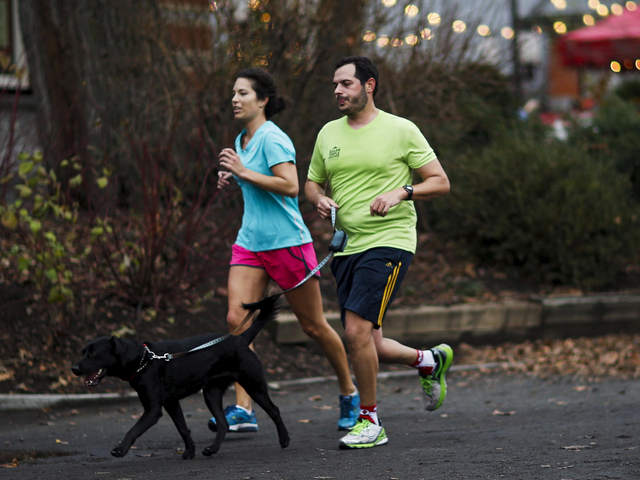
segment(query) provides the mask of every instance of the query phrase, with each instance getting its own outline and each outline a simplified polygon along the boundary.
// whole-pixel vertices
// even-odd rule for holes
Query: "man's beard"
[[[347,97],[350,105],[346,108],[341,110],[344,114],[348,116],[352,116],[357,114],[361,112],[366,106],[368,102],[368,99],[364,85],[359,94],[355,97]]]

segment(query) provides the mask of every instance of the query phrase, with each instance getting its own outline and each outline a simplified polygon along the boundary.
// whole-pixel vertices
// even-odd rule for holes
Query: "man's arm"
[[[331,207],[334,206],[337,210],[340,207],[330,198],[325,194],[326,183],[322,184],[307,179],[305,186],[305,195],[308,201],[309,201],[316,206],[319,214],[322,218],[331,218]]]
[[[448,194],[450,189],[449,180],[439,161],[437,159],[415,170],[421,178],[422,182],[413,186],[414,191],[413,196],[413,200],[427,200]],[[388,192],[382,193],[375,198],[370,207],[370,212],[372,216],[377,215],[385,217],[390,209],[408,198],[408,194],[404,188],[400,187]]]

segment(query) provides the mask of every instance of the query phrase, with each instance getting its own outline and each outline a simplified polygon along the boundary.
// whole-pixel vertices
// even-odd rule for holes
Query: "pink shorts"
[[[259,252],[252,252],[236,244],[232,246],[231,266],[245,266],[265,269],[268,275],[284,290],[294,287],[312,270],[316,267],[318,263],[312,242],[303,245]],[[314,276],[320,276],[319,270]]]

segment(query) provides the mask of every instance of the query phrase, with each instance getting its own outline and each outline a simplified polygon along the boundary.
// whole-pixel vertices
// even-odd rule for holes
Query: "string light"
[[[593,10],[596,10],[600,4],[599,0],[589,0],[588,3],[588,7]]]
[[[397,2],[397,0],[382,0],[382,4],[386,7],[388,8],[394,6]]]
[[[452,27],[455,33],[462,33],[466,30],[467,26],[466,26],[465,22],[464,22],[460,20],[456,20],[455,22],[454,20]]]
[[[624,12],[624,8],[620,5],[616,3],[615,3],[611,5],[611,12],[615,15],[620,15]]]
[[[633,1],[629,1],[625,3],[626,7],[629,11],[635,11],[637,8],[637,6],[635,2]]]
[[[602,4],[601,4],[597,7],[596,11],[599,15],[604,17],[609,15],[609,10],[607,6]]]
[[[368,31],[363,35],[363,40],[366,42],[371,42],[375,40],[376,40],[376,35],[374,32]]]
[[[418,42],[419,40],[417,35],[413,34],[406,36],[405,41],[406,43],[411,46],[415,46]]]
[[[555,31],[559,34],[563,34],[567,32],[567,29],[566,24],[560,21],[558,21],[554,23],[553,27]]]
[[[593,16],[588,14],[587,14],[583,16],[583,23],[588,26],[592,26],[595,24],[595,20]]]
[[[415,16],[419,13],[419,9],[417,6],[413,5],[408,5],[405,9],[405,15],[409,17],[413,17]]]
[[[424,28],[420,33],[422,39],[426,40],[430,40],[434,37],[433,36],[431,29],[427,28]]]
[[[429,13],[427,17],[428,22],[432,25],[439,25],[441,22],[441,18],[439,14],[435,13]]]
[[[551,1],[555,8],[559,10],[563,10],[566,9],[567,5],[565,0],[551,0]]]
[[[386,47],[389,43],[389,38],[386,36],[380,36],[376,41],[377,45],[381,47]]]
[[[489,27],[486,25],[481,25],[477,27],[477,30],[478,34],[485,37],[490,35],[491,33],[490,27]]]
[[[501,29],[501,33],[502,37],[508,40],[512,39],[513,38],[515,34],[514,30],[510,27],[504,27]]]
[[[619,62],[615,61],[613,61],[612,63],[611,61],[610,67],[613,72],[618,73],[621,71],[621,66]]]

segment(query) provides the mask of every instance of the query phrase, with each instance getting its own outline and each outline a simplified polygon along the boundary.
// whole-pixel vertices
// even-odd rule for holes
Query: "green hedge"
[[[611,284],[629,259],[634,255],[638,236],[638,223],[629,197],[630,184],[626,177],[616,172],[611,164],[594,158],[587,149],[553,140],[540,134],[540,129],[520,125],[502,134],[493,144],[477,155],[469,155],[455,162],[449,162],[446,167],[452,186],[449,196],[431,203],[430,208],[433,228],[445,237],[459,241],[478,262],[488,262],[514,268],[523,276],[537,282],[570,285],[588,289],[599,289]]]

